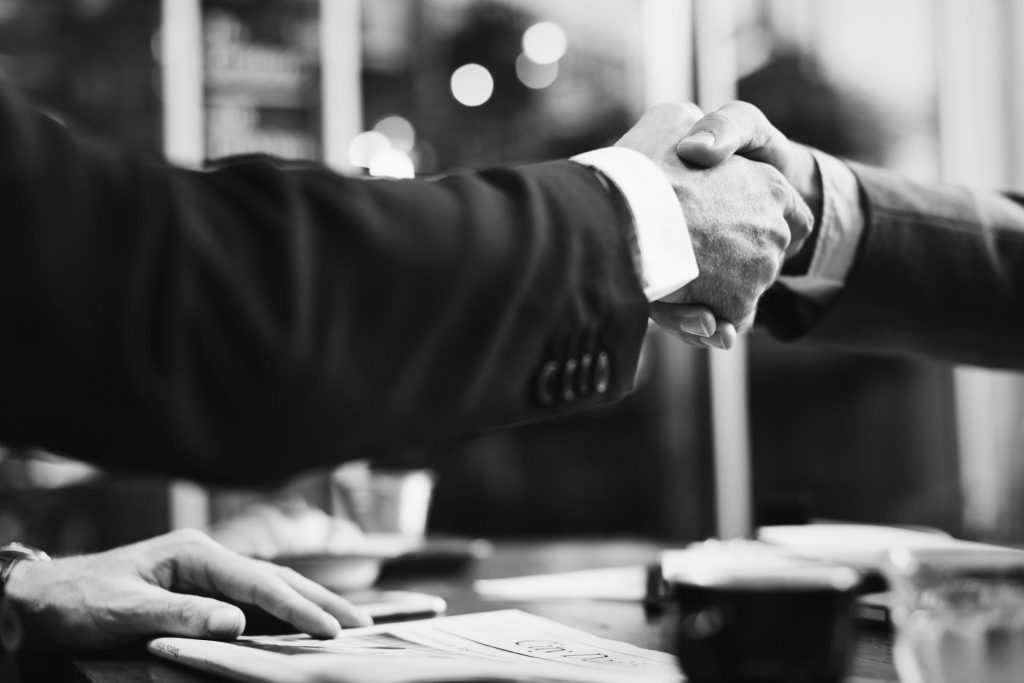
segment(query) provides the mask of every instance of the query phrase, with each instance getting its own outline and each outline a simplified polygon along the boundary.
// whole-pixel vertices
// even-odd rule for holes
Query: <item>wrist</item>
[[[596,150],[572,157],[572,161],[601,172],[616,189],[615,195],[623,200],[623,206],[628,212],[635,238],[634,258],[638,257],[640,279],[648,301],[657,300],[679,289],[697,277],[699,273],[685,218],[676,191],[662,167],[633,147],[620,146]]]
[[[48,554],[41,550],[19,543],[15,542],[0,546],[0,600],[9,594],[9,586],[13,583],[18,583],[17,575],[24,571],[24,565],[40,562],[49,562],[51,558]]]
[[[8,575],[4,588],[4,599],[8,600],[16,604],[20,602],[24,602],[28,595],[28,587],[31,583],[31,575],[40,569],[37,563],[30,561],[20,561],[12,567]]]
[[[49,556],[44,552],[18,543],[13,543],[0,547],[0,651],[14,652],[21,648],[24,638],[24,629],[22,623],[22,608],[29,600],[26,590],[26,575],[32,573],[32,568],[50,560]]]

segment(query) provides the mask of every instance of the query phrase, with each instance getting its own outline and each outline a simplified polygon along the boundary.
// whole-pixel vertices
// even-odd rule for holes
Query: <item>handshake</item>
[[[669,103],[655,106],[616,144],[643,153],[662,170],[675,192],[684,214],[700,272],[698,278],[651,305],[651,317],[661,326],[692,345],[729,349],[735,342],[737,333],[752,325],[759,297],[777,280],[786,257],[796,254],[815,228],[815,215],[820,215],[821,191],[817,168],[810,151],[787,140],[754,106],[735,101],[705,116],[693,103]]]

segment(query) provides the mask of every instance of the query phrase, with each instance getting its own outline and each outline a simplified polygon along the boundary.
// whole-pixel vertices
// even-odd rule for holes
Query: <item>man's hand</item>
[[[693,105],[672,103],[654,107],[616,144],[636,149],[658,164],[674,188],[686,218],[701,274],[697,279],[664,299],[670,303],[704,304],[719,317],[742,329],[752,321],[758,299],[777,277],[791,233],[802,234],[809,232],[813,219],[811,212],[778,170],[768,165],[733,157],[707,170],[695,170],[684,165],[677,155],[676,146],[683,132],[689,129],[698,110]]]
[[[369,626],[371,620],[334,593],[291,570],[233,553],[197,531],[179,531],[102,553],[59,559],[49,562],[20,562],[7,581],[7,599],[22,619],[27,647],[35,649],[55,646],[77,650],[113,647],[160,635],[233,640],[243,631],[246,621],[240,608],[220,601],[217,597],[257,606],[315,637],[334,637],[342,626]]]
[[[651,303],[649,312],[651,318],[658,326],[687,344],[699,348],[714,348],[728,350],[734,346],[738,337],[738,332],[732,323],[716,318],[710,309],[702,305],[674,304],[657,301]]]
[[[769,122],[759,109],[745,102],[732,102],[708,114],[695,124],[675,149],[684,162],[704,167],[716,166],[736,154],[769,164],[781,172],[802,197],[817,218],[807,226],[791,225],[793,232],[787,255],[795,254],[801,247],[820,218],[822,201],[821,181],[814,159],[808,149],[789,140]],[[736,342],[737,331],[729,321],[715,318],[708,308],[701,306],[679,306],[657,305],[652,307],[652,318],[661,326],[692,346],[707,346],[728,349]]]
[[[694,125],[676,147],[676,152],[684,162],[707,168],[717,166],[736,154],[752,160],[764,162],[776,168],[799,193],[816,217],[820,216],[822,199],[821,181],[816,164],[809,149],[792,142],[769,122],[758,108],[746,102],[731,102],[706,115]],[[788,254],[796,253],[813,229],[813,224],[791,224],[793,235]]]

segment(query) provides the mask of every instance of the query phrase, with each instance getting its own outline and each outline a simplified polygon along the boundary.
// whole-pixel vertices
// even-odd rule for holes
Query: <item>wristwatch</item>
[[[22,561],[47,561],[51,559],[48,554],[40,550],[15,542],[0,547],[0,652],[16,652],[20,647],[23,637],[23,631],[20,616],[6,598],[6,584],[15,566]]]
[[[6,595],[6,585],[10,575],[17,564],[22,561],[47,561],[51,559],[49,555],[41,550],[20,543],[14,542],[0,547],[0,601]]]

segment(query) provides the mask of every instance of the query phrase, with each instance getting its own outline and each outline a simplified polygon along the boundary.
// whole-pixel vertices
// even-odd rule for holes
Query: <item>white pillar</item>
[[[712,436],[714,456],[713,470],[716,506],[716,533],[721,539],[750,535],[752,531],[752,481],[749,430],[746,340],[741,337],[732,351],[710,351],[710,369]],[[736,24],[734,4],[718,0],[695,0],[696,67],[698,104],[707,112],[735,98],[737,77]]]
[[[360,0],[321,0],[321,56],[324,156],[325,164],[340,172],[350,172],[354,170],[348,159],[348,145],[352,138],[362,131],[363,122],[362,111],[363,105],[361,83],[361,57]]]
[[[1024,142],[1019,131],[1024,110],[1024,73],[1019,63],[1024,53],[1015,41],[1024,25],[1024,13],[1015,4],[993,0],[942,0],[936,25],[939,66],[939,113],[942,171],[944,180],[991,187],[1024,186],[1019,159],[1024,158]],[[995,540],[1019,540],[1024,534],[1024,502],[1020,501],[1019,490],[1024,483],[1024,464],[1021,459],[1021,415],[1024,410],[1024,383],[1018,375],[972,368],[957,368],[954,377],[962,491],[964,498],[964,527],[970,534]]]
[[[693,99],[693,0],[644,0],[642,11],[642,36],[641,40],[644,110],[661,102]]]
[[[163,105],[163,151],[166,158],[177,165],[197,168],[201,166],[205,157],[203,82],[203,53],[202,22],[200,0],[163,0],[161,7],[160,62]],[[168,521],[170,529],[193,528],[206,529],[209,519],[209,501],[205,489],[194,483],[180,480],[170,482],[168,493]]]
[[[203,44],[200,0],[163,0],[161,7],[160,62],[163,105],[163,150],[167,159],[176,164],[192,167],[201,166],[205,155],[205,146],[203,122]]]

